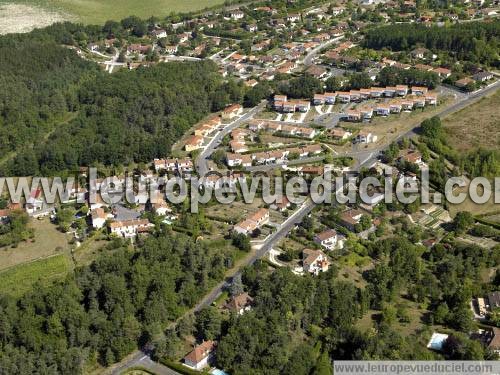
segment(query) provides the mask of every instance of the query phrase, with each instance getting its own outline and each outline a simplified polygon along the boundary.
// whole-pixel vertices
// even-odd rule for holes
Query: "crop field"
[[[183,12],[199,10],[223,3],[223,0],[186,0],[180,1],[168,0],[54,0],[0,0],[0,33],[11,32],[24,32],[36,27],[42,27],[54,22],[65,20],[76,20],[90,24],[102,24],[108,20],[120,20],[131,15],[135,15],[142,18],[148,18],[152,16],[161,17],[168,15],[172,12]]]

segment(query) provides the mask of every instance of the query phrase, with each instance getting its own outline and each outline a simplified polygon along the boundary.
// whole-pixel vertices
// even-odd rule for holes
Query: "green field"
[[[0,272],[0,294],[7,294],[16,297],[20,296],[31,288],[33,284],[39,281],[42,283],[52,280],[64,277],[71,269],[71,261],[67,255],[63,254],[19,265]]]
[[[38,6],[53,11],[59,12],[71,18],[77,19],[85,23],[97,24],[101,24],[110,19],[119,20],[131,15],[135,15],[144,18],[148,18],[152,16],[161,17],[168,15],[172,12],[186,12],[199,10],[216,5],[222,4],[224,0],[184,0],[180,1],[172,0],[13,0],[0,0],[0,4],[18,4]]]

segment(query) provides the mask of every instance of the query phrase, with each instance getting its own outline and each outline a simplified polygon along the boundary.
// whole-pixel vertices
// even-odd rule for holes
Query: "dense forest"
[[[433,26],[429,27],[422,25],[410,24],[395,24],[367,30],[363,44],[367,48],[379,49],[388,48],[394,51],[406,50],[421,46],[425,47],[433,51],[445,51],[457,59],[489,65],[498,66],[498,53],[500,46],[500,20],[489,22],[475,22],[455,24],[447,27]]]
[[[76,56],[75,52],[51,43],[41,44],[24,41],[12,46],[5,42],[0,52],[2,59],[0,77],[6,90],[2,90],[0,103],[0,136],[2,149],[15,152],[13,158],[0,169],[3,174],[25,175],[48,174],[98,162],[113,165],[129,163],[133,161],[148,162],[155,157],[167,155],[171,146],[188,128],[210,112],[213,106],[212,100],[223,100],[217,105],[222,108],[230,99],[213,95],[221,83],[215,64],[208,62],[160,64],[156,66],[132,71],[123,70],[112,75],[98,71],[94,65],[85,62]],[[32,61],[36,61],[35,70],[28,67]],[[29,61],[23,54],[24,49],[28,49]]]
[[[0,159],[0,175],[26,175],[49,174],[99,162],[110,165],[126,164],[134,161],[145,162],[168,154],[172,145],[191,126],[212,111],[219,110],[234,101],[253,103],[259,100],[259,93],[254,90],[249,98],[244,98],[244,86],[230,82],[224,84],[215,64],[209,61],[182,63],[159,64],[150,68],[140,68],[133,71],[123,70],[111,75],[101,70],[97,64],[86,61],[78,56],[73,47],[106,36],[115,29],[109,23],[103,27],[78,25],[64,23],[23,35],[8,35],[0,37],[0,149],[5,152]],[[133,18],[123,24],[130,29],[134,27]]]
[[[0,97],[0,149],[7,154],[24,146],[37,144],[51,130],[55,122],[62,119],[67,112],[75,110],[78,105],[77,89],[80,83],[97,72],[97,66],[86,61],[77,56],[75,52],[57,45],[52,40],[39,41],[21,37],[11,36],[5,36],[0,38]]]
[[[136,348],[138,344],[150,340],[152,336],[158,334],[167,323],[179,317],[186,308],[194,305],[215,281],[222,279],[226,264],[231,264],[231,253],[208,247],[201,241],[196,242],[183,235],[163,234],[158,237],[148,237],[135,252],[119,240],[108,244],[101,257],[89,266],[75,270],[76,274],[49,287],[40,285],[17,300],[0,295],[0,372],[11,374],[53,373],[68,374],[81,374],[84,368],[99,363],[107,365],[119,360]]]
[[[434,89],[439,83],[439,76],[433,72],[422,71],[414,68],[406,70],[393,67],[384,67],[377,76],[378,83],[382,86],[393,86],[399,84],[404,84],[412,86],[425,86]]]
[[[155,358],[160,359],[169,358],[173,360],[184,355],[182,342],[193,334],[198,340],[217,339],[219,343],[216,354],[216,365],[232,374],[331,374],[330,359],[411,359],[416,360],[445,359],[495,359],[495,354],[485,348],[477,341],[471,340],[467,334],[475,329],[469,304],[472,296],[480,295],[499,286],[500,278],[496,277],[492,283],[486,283],[481,275],[500,261],[498,247],[489,250],[473,245],[460,243],[449,237],[430,249],[416,243],[422,239],[423,231],[405,218],[392,218],[391,223],[395,230],[394,235],[372,241],[348,241],[346,246],[350,251],[369,258],[372,265],[362,273],[363,284],[342,278],[342,267],[335,263],[330,270],[315,277],[294,275],[289,268],[271,269],[264,260],[244,269],[241,279],[233,282],[229,292],[234,295],[244,290],[254,297],[253,309],[243,315],[227,314],[215,307],[206,308],[193,317],[185,316],[174,330],[168,330],[166,339],[157,340]],[[424,348],[436,324],[453,333],[442,355]],[[410,335],[400,332],[409,322],[411,313],[408,304],[418,306],[417,310],[422,312],[422,327]],[[453,224],[455,233],[462,233],[472,228],[474,221],[461,214]],[[368,313],[374,318],[374,330],[358,324]],[[313,231],[314,223],[308,230],[303,223],[299,230]]]

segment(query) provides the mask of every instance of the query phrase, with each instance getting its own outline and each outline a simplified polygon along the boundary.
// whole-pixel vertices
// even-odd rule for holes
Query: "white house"
[[[325,272],[329,270],[330,263],[325,254],[321,250],[303,249],[303,266],[304,272],[308,272],[312,274],[317,275],[321,272]]]
[[[377,141],[378,137],[369,132],[361,131],[357,134],[356,141],[359,143],[365,143],[365,144],[369,143],[373,143]]]
[[[110,233],[116,235],[120,237],[129,238],[135,237],[139,233],[146,232],[155,225],[151,223],[146,219],[135,219],[137,220],[117,221],[113,222],[109,224]]]
[[[94,209],[91,213],[92,219],[92,225],[94,229],[99,229],[103,227],[104,227],[105,223],[109,216],[102,208],[96,208],[98,209]]]
[[[231,19],[236,20],[238,20],[244,18],[245,14],[243,11],[239,10],[233,10],[235,11],[231,11],[230,14]]]
[[[299,21],[301,17],[300,14],[289,14],[286,18],[287,21],[291,22],[295,22]]]
[[[315,242],[328,250],[333,250],[338,247],[338,248],[342,248],[343,246],[343,238],[340,238],[340,237],[335,230],[331,229],[329,229],[315,236],[314,240]]]
[[[184,357],[184,365],[192,369],[196,370],[200,370],[208,366],[208,362],[212,357],[215,350],[216,344],[213,340],[205,341],[197,346],[189,353]]]

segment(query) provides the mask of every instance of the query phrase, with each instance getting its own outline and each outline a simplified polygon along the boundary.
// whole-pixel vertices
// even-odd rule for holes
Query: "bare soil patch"
[[[10,4],[0,3],[0,34],[17,33],[25,33],[37,28],[42,28],[57,22],[71,20],[72,17],[63,14],[59,12],[50,11],[37,6],[32,6],[21,4],[8,3]]]
[[[479,147],[487,149],[500,149],[500,92],[498,89],[495,94],[481,99],[476,103],[449,116],[444,119],[443,124],[449,136],[448,139],[449,144],[459,151],[468,151]]]

